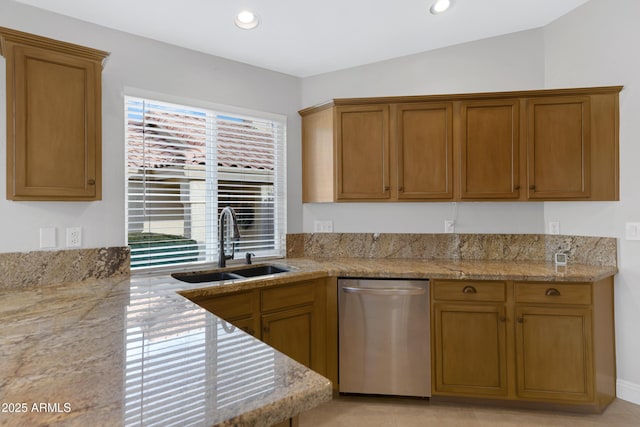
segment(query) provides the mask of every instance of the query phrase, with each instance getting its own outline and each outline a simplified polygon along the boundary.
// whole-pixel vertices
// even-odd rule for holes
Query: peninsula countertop
[[[177,293],[181,283],[166,275],[160,275],[90,280],[28,289],[0,291],[0,425],[19,426],[138,426],[142,425],[181,426],[270,426],[331,399],[332,394],[330,381],[204,310]]]
[[[331,382],[225,322],[185,298],[203,294],[210,295],[322,277],[368,277],[593,282],[616,274],[616,267],[571,264],[557,269],[553,264],[527,261],[470,261],[344,258],[331,259],[288,258],[271,261],[290,268],[290,272],[255,278],[191,284],[179,281],[166,274],[140,275],[91,280],[0,292],[0,404],[0,425],[106,425],[182,425],[225,426],[236,425],[269,426],[331,399]]]

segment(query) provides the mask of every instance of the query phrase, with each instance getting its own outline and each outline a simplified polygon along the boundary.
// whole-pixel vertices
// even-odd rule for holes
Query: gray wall
[[[56,226],[58,231],[58,249],[64,248],[65,227],[82,226],[84,247],[118,246],[125,244],[124,119],[123,95],[128,88],[173,96],[183,99],[222,104],[286,115],[288,119],[288,163],[289,175],[288,228],[293,232],[302,230],[302,211],[300,181],[300,122],[297,113],[300,100],[300,79],[293,77],[112,30],[6,0],[0,0],[0,26],[6,27],[91,47],[111,52],[103,72],[103,200],[99,202],[8,202],[3,193],[0,199],[0,252],[39,250],[39,228],[43,226]],[[5,59],[0,57],[0,147],[6,144]],[[6,152],[3,147],[0,151],[0,188],[6,188]]]
[[[595,236],[618,237],[619,273],[616,277],[615,292],[616,334],[618,381],[618,396],[640,404],[640,340],[635,326],[640,324],[640,241],[629,241],[624,238],[625,222],[640,222],[640,192],[636,186],[640,181],[640,169],[637,164],[640,153],[640,58],[638,54],[640,3],[636,0],[593,0],[544,28],[546,73],[545,81],[546,87],[625,85],[620,97],[620,202],[584,203],[545,203],[545,219],[560,221],[562,233]]]
[[[540,89],[544,87],[544,40],[542,30],[537,29],[479,41],[302,79],[302,106],[311,106],[333,98],[454,93]],[[455,206],[451,203],[376,203],[305,204],[303,210],[303,227],[305,232],[313,232],[315,220],[332,220],[335,232],[444,232],[444,220],[451,220],[456,212],[456,232],[469,233],[544,233],[543,203],[491,203],[463,202]]]

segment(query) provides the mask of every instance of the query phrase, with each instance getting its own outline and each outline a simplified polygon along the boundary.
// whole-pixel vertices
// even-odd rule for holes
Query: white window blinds
[[[137,268],[212,261],[218,258],[218,214],[224,207],[231,206],[237,214],[241,238],[234,248],[237,256],[250,251],[258,256],[283,256],[286,230],[285,157],[285,127],[283,119],[263,118],[132,97],[125,97],[127,156],[127,229],[128,243],[131,248],[131,268]]]

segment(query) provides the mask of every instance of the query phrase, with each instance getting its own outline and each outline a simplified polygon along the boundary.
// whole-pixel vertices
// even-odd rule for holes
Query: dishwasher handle
[[[421,295],[426,293],[426,289],[421,287],[399,288],[368,288],[346,287],[342,287],[342,290],[346,293],[360,294],[371,295],[390,296],[399,295]]]

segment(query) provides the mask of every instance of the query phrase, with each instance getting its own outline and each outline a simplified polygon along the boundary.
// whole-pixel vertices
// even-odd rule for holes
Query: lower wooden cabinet
[[[228,322],[242,330],[250,335],[257,337],[259,336],[260,330],[259,318],[250,316],[231,320]]]
[[[232,324],[266,343],[295,360],[321,374],[326,376],[327,364],[326,344],[327,340],[326,329],[326,279],[316,279],[303,281],[261,289],[234,292],[229,294],[193,298],[194,302]]]
[[[435,389],[442,392],[465,393],[493,396],[503,396],[507,394],[506,348],[505,343],[506,331],[504,317],[504,306],[493,304],[455,304],[439,303],[434,305],[434,328],[436,332],[435,345]]]
[[[434,302],[432,306],[433,328],[433,384],[434,392],[491,396],[506,396],[508,391],[506,361],[507,357],[506,345],[505,282],[451,281],[435,281],[432,285],[432,294]]]
[[[210,312],[214,313],[226,321],[250,334],[259,338],[260,336],[260,316],[255,314],[259,307],[259,293],[255,291],[241,291],[223,295],[211,297],[202,297],[194,299],[193,301]]]
[[[522,404],[555,408],[567,407],[579,411],[601,412],[615,397],[616,378],[613,303],[613,276],[596,282],[585,283],[448,280],[433,280],[431,288],[432,343],[432,394],[434,399],[474,399],[517,402]],[[337,278],[323,278],[209,297],[193,298],[194,302],[267,343],[276,349],[330,379],[337,391],[338,358],[337,337]]]
[[[312,365],[313,354],[314,322],[315,313],[313,305],[309,304],[304,306],[268,314],[262,316],[262,340],[277,350],[287,355],[302,364],[309,367]]]
[[[531,282],[433,281],[432,286],[432,348],[433,396],[508,400],[555,407],[569,406],[577,410],[600,412],[615,398],[615,355],[613,301],[613,278],[609,277],[598,282],[585,283]]]
[[[591,313],[589,308],[556,307],[552,308],[531,306],[516,307],[516,337],[517,395],[524,398],[581,401],[589,401],[593,399],[593,377]]]

